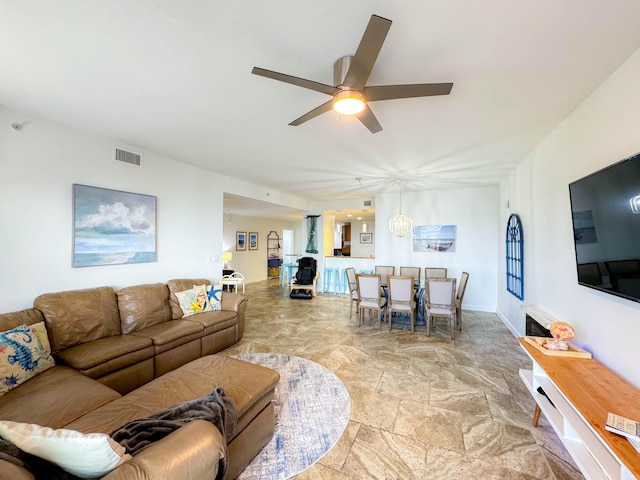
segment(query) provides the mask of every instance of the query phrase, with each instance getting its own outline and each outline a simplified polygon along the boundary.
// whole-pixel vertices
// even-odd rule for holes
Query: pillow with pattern
[[[194,288],[180,292],[176,292],[176,296],[178,300],[183,313],[183,318],[207,311],[212,311],[213,307],[210,303],[205,286],[196,286]]]
[[[222,285],[194,285],[194,288],[205,288],[207,295],[209,303],[214,311],[219,311],[222,309],[221,304],[223,290],[222,289]]]
[[[11,330],[0,333],[0,395],[4,394],[38,374],[54,366],[55,362],[52,356],[44,322],[29,326],[24,324]]]

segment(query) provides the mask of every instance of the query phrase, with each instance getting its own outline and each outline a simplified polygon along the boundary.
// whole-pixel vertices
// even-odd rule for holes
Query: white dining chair
[[[462,272],[461,279],[458,288],[456,296],[456,321],[458,330],[461,330],[462,322],[462,303],[468,280],[470,274],[466,272]]]
[[[451,334],[451,338],[454,339],[454,335],[456,323],[456,278],[428,278],[426,281],[426,296],[425,315],[427,334],[430,335],[430,331],[432,324],[437,317],[444,317],[449,319]]]
[[[420,285],[421,269],[420,267],[406,267],[400,266],[400,276],[412,276],[414,279],[414,286],[418,289]]]
[[[347,281],[347,288],[350,298],[350,314],[349,318],[352,318],[353,304],[355,301],[356,305],[356,313],[360,312],[359,311],[359,304],[358,292],[355,269],[352,266],[345,269]]]
[[[446,278],[447,276],[447,270],[446,268],[436,267],[425,267],[425,283],[427,278]]]
[[[414,298],[415,293],[413,276],[397,276],[393,275],[388,277],[388,290],[387,313],[387,317],[389,324],[389,330],[392,330],[392,316],[393,312],[408,314],[410,318],[411,331],[413,332],[415,328],[415,310],[416,306]]]
[[[361,274],[356,276],[358,299],[359,297],[359,327],[364,323],[365,312],[369,312],[370,316],[374,310],[380,323],[380,329],[384,317],[386,305],[386,298],[381,295],[381,276],[374,274]]]
[[[381,285],[386,288],[387,282],[387,277],[390,275],[394,275],[395,273],[395,267],[393,266],[384,266],[376,265],[374,268],[374,274],[377,274],[381,276]]]

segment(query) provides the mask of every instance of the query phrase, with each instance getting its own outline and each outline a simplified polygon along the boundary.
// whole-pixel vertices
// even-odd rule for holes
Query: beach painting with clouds
[[[157,198],[152,196],[83,185],[73,184],[73,204],[74,236],[73,267],[82,267],[152,262],[156,262],[156,208]]]

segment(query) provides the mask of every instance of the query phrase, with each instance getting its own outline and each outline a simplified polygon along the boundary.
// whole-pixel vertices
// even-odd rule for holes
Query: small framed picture
[[[371,244],[372,242],[372,233],[360,233],[360,243],[363,244]]]
[[[249,250],[258,250],[258,233],[256,232],[249,232]]]
[[[243,251],[247,249],[247,233],[245,232],[238,232],[237,230],[236,235],[236,250],[239,251]]]

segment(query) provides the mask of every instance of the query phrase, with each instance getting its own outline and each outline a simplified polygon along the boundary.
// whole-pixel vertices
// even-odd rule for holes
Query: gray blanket
[[[234,432],[237,420],[237,412],[234,400],[230,397],[225,396],[223,387],[217,387],[208,395],[195,400],[179,404],[145,418],[133,420],[111,433],[111,437],[126,448],[126,452],[133,455],[152,443],[161,439],[188,422],[199,419],[205,420],[215,425],[225,438],[225,447],[224,458],[220,460],[219,472],[216,478],[221,480],[226,472],[228,461],[227,457],[226,444],[230,439]]]

